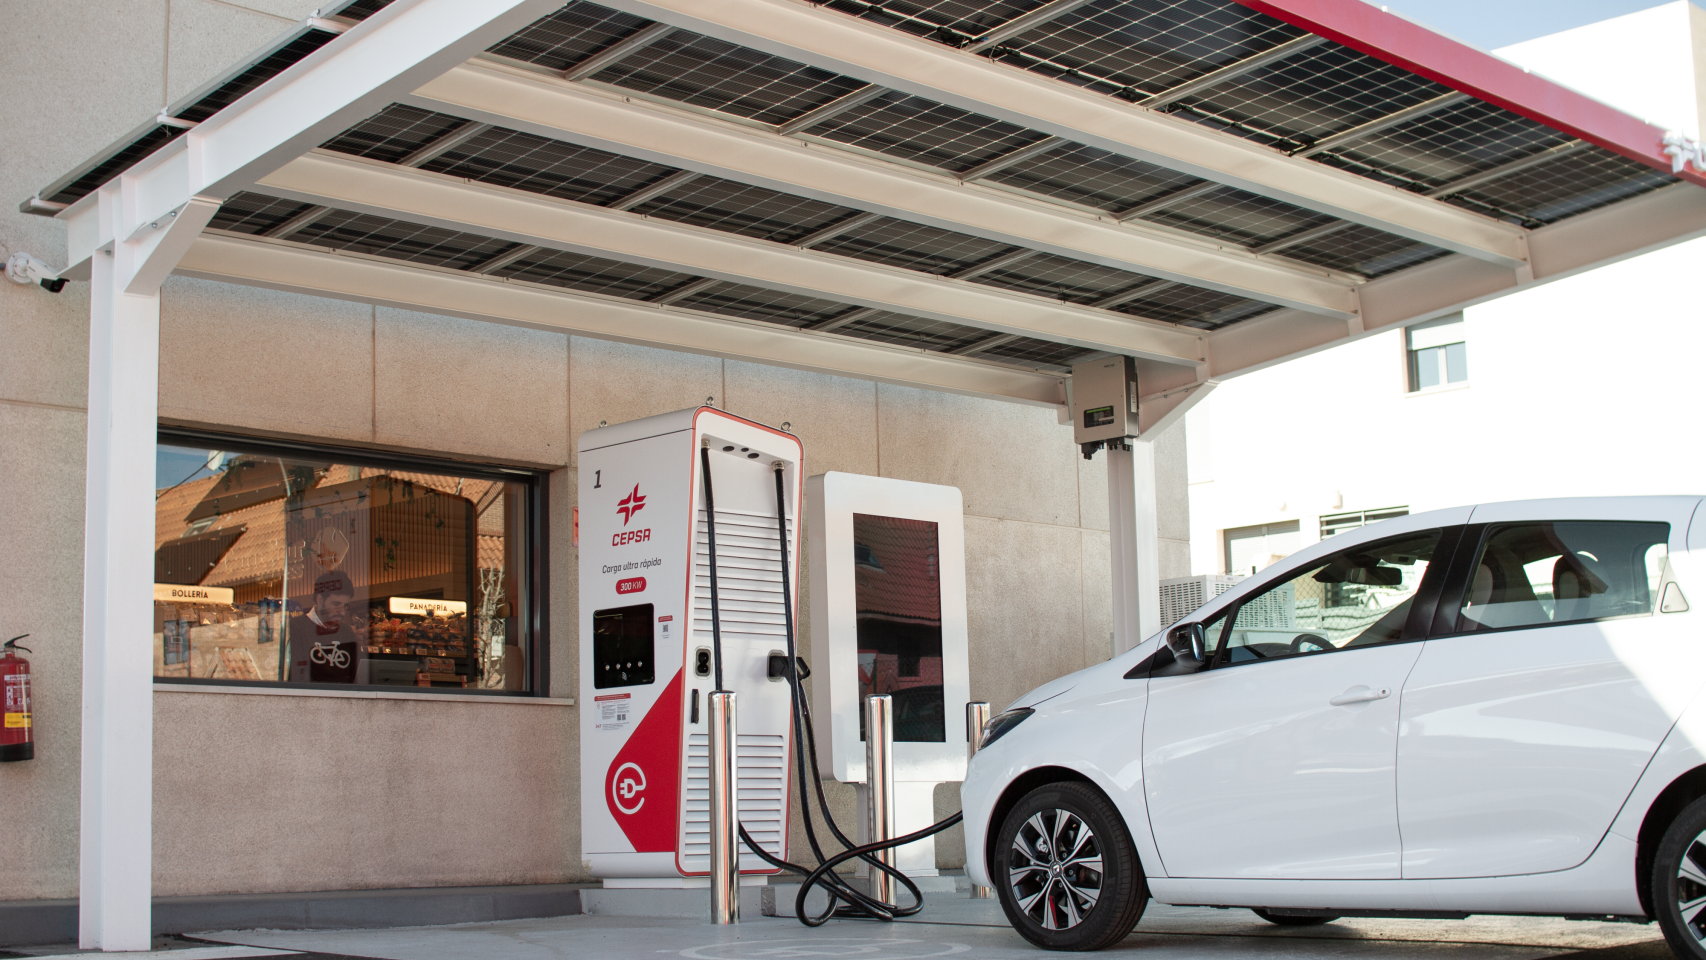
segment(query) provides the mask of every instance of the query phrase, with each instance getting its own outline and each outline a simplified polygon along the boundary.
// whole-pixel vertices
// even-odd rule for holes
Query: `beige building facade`
[[[958,486],[965,497],[972,696],[1002,706],[1032,686],[1107,658],[1112,625],[1105,457],[1086,462],[1052,410],[399,309],[174,277],[162,289],[159,404],[161,425],[547,471],[545,552],[549,688],[521,697],[230,688],[154,686],[153,876],[155,897],[582,882],[577,806],[575,441],[584,430],[702,404],[793,431],[804,441],[806,472],[843,471]],[[61,294],[5,283],[0,291],[0,630],[32,635],[36,759],[0,765],[9,828],[0,832],[0,903],[78,897],[83,543],[89,311],[88,284],[72,283]],[[0,165],[0,257],[22,251],[57,265],[67,258],[63,225],[16,212],[15,203],[315,10],[296,0],[137,0],[133,2],[14,3],[0,71],[6,162]],[[1183,424],[1156,441],[1162,578],[1190,573]],[[952,835],[937,842],[942,867],[964,859]],[[938,813],[958,808],[951,784],[937,791]],[[851,792],[835,793],[844,824],[852,818]]]

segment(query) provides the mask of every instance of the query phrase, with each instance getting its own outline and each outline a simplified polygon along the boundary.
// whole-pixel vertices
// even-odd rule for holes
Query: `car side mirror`
[[[1202,664],[1206,659],[1206,633],[1202,624],[1193,622],[1179,624],[1171,628],[1167,634],[1167,643],[1176,660],[1185,663]]]

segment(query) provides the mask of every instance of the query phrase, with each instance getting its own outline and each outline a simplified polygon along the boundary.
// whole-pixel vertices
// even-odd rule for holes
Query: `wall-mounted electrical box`
[[[1082,444],[1096,444],[1138,435],[1138,384],[1135,358],[1116,356],[1076,364],[1072,369],[1072,408],[1075,442]]]

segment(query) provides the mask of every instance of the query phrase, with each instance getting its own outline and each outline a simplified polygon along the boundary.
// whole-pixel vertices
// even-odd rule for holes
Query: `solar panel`
[[[1304,31],[1240,5],[1220,0],[1098,0],[1015,36],[989,52],[992,56],[1068,82],[1134,98],[1157,93],[1302,35]]]
[[[542,250],[536,255],[524,258],[493,272],[494,276],[631,299],[645,300],[662,294],[694,279],[691,274],[624,263],[603,258],[562,251]]]
[[[830,300],[725,281],[677,302],[679,307],[722,315],[782,324],[797,327],[827,320],[848,311],[848,304]]]
[[[903,93],[891,92],[820,123],[803,132],[817,137],[956,173],[968,170],[995,157],[1046,138],[1043,133]]]
[[[1011,362],[1066,367],[1090,358],[1099,352],[1072,345],[1032,338],[1020,339],[999,344],[985,351],[978,351],[978,355],[1001,359]]]
[[[184,129],[156,126],[135,139],[118,148],[84,172],[56,190],[51,188],[43,193],[49,202],[70,204],[93,192],[114,177],[184,133]]]
[[[377,114],[352,127],[323,144],[322,148],[350,155],[392,163],[400,162],[414,152],[468,123],[465,119],[401,104],[392,104]]]
[[[1333,269],[1354,272],[1373,279],[1449,254],[1449,251],[1362,225],[1352,225],[1341,231],[1315,241],[1288,248],[1284,251],[1285,257]]]
[[[182,100],[165,111],[176,118],[196,123],[201,122],[331,41],[337,34],[316,28],[298,27],[281,38],[255,58],[230,71],[221,79]],[[73,172],[41,191],[44,198],[53,203],[71,204],[93,192],[104,184],[185,133],[185,129],[149,123],[107,148]]]
[[[864,2],[860,0],[828,0],[827,7],[849,13],[920,36],[959,46],[989,30],[1043,5],[1050,0],[997,0],[985,4],[963,0],[919,0],[879,3]]]
[[[593,79],[616,86],[775,125],[793,119],[864,86],[862,81],[680,29],[623,58],[595,74]]]
[[[1049,254],[1038,254],[1010,266],[990,271],[974,278],[974,282],[1072,303],[1085,304],[1128,288],[1148,278],[1134,273]]]
[[[209,223],[209,228],[249,235],[261,235],[307,210],[314,205],[245,192],[240,192],[224,202]]]
[[[424,169],[589,203],[606,204],[678,172],[673,168],[493,126],[429,162]],[[635,213],[786,244],[796,243],[823,227],[860,216],[855,209],[705,175],[672,188],[634,207]],[[951,275],[1021,249],[1005,243],[894,218],[877,217],[813,245],[813,250],[938,275]],[[1036,257],[978,277],[979,283],[1086,304],[1142,280],[1142,275],[1059,257]],[[381,159],[398,159],[460,127],[464,120],[394,104],[326,144],[330,148]],[[1085,158],[1106,176],[1150,167],[1086,147],[1070,147],[1065,156]],[[1287,216],[1294,208],[1250,196],[1244,206],[1284,224],[1317,222],[1320,218]],[[1058,164],[1054,151],[1039,160]],[[1179,223],[1194,223],[1188,216],[1179,216]]]
[[[1406,187],[1429,190],[1572,140],[1572,136],[1482,101],[1469,100],[1315,156],[1316,160]]]
[[[359,21],[364,20],[389,4],[392,0],[356,0],[339,10],[335,10],[335,15]]]
[[[316,221],[298,230],[290,239],[311,245],[361,253],[410,262],[466,270],[516,245],[512,242],[438,227],[420,225],[377,216],[333,209]]]
[[[1073,83],[1101,76],[1131,96],[1156,93],[1306,35],[1302,31],[1227,0],[1097,0],[1003,41],[990,55],[1009,58],[1015,50],[1075,72]],[[1290,151],[1441,95],[1444,87],[1340,45],[1323,43],[1181,99],[1174,108],[1192,118]],[[624,88],[780,125],[862,87],[862,82],[679,29],[605,68],[595,78]],[[1472,99],[1323,153],[1316,160],[1414,190],[1446,183],[1455,172],[1488,169],[1529,147],[1541,150],[1561,134]],[[809,127],[801,134],[958,174],[1045,139],[1044,133],[898,92],[889,92]],[[1195,178],[1081,144],[1066,144],[993,173],[988,182],[1056,201],[1116,213],[1189,185]],[[1232,189],[1177,203],[1144,219],[1221,242],[1255,246],[1329,221],[1314,212]],[[834,211],[801,202],[791,210],[781,194],[748,193],[733,206],[699,199],[745,190],[698,180],[688,189],[701,198],[651,201],[645,212],[787,243],[834,219]],[[1040,4],[981,5],[923,0],[902,6],[838,0],[837,9],[956,45]],[[878,223],[821,245],[827,251],[934,272],[951,273],[978,256],[940,256],[941,237],[913,250],[882,235],[915,227]],[[576,2],[527,29],[537,38],[549,25],[562,48],[573,25],[600,38],[558,58],[565,67],[648,26],[593,4]],[[1433,253],[1401,238],[1368,236],[1371,253],[1346,252],[1343,238],[1299,257],[1322,265],[1353,260],[1382,269]],[[1599,201],[1548,195],[1532,206],[1555,210],[1587,209]],[[1503,210],[1511,201],[1469,193],[1458,204]]]
[[[590,204],[605,205],[677,172],[675,168],[494,126],[424,165],[423,169],[472,180]]]
[[[1189,118],[1268,145],[1296,150],[1329,136],[1450,92],[1445,86],[1335,43],[1324,43],[1179,101],[1175,109]]]
[[[581,0],[575,0],[488,49],[489,53],[557,70],[564,70],[649,25],[652,21]]]
[[[732,282],[714,282],[673,302],[674,307],[806,329],[854,313],[859,317],[835,328],[835,333],[875,342],[939,351],[962,349],[992,339],[990,330],[887,311],[869,311],[840,301]],[[484,262],[502,262],[519,250],[533,249],[513,242],[334,209],[294,235],[295,242],[466,271],[477,271]],[[641,301],[656,299],[672,291],[698,287],[705,282],[691,274],[627,263],[573,252],[537,249],[489,272],[492,277]],[[224,204],[209,228],[255,236],[297,215],[309,205],[253,193],[239,193]],[[1036,338],[1021,338],[993,345],[988,355],[1011,363],[1061,365],[1086,351]]]
[[[791,244],[821,228],[856,213],[850,208],[709,176],[702,176],[633,208],[636,213],[774,242]]]
[[[834,332],[877,342],[936,351],[946,351],[964,347],[988,337],[991,331],[966,325],[885,311],[880,311],[837,328]]]
[[[816,245],[813,249],[866,261],[939,275],[954,273],[1015,249],[1013,245],[892,218],[882,218]]]
[[[1144,215],[1143,220],[1238,244],[1253,246],[1332,221],[1331,217],[1229,187],[1224,187]]]
[[[1611,204],[1677,181],[1676,177],[1597,147],[1561,157],[1481,185],[1449,198],[1449,202],[1503,216],[1513,216],[1533,225],[1547,224]]]
[[[1131,300],[1112,308],[1116,312],[1203,329],[1215,329],[1277,309],[1274,305],[1237,296],[1183,285],[1176,285],[1152,294]]]
[[[1196,181],[1195,177],[1085,145],[1069,143],[1058,149],[1002,170],[989,177],[988,181],[1048,198],[1113,212],[1123,210]]]

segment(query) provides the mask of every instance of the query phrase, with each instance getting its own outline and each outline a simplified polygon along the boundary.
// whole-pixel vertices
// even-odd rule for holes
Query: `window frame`
[[[1422,395],[1467,387],[1473,382],[1466,372],[1463,379],[1455,381],[1449,380],[1449,365],[1443,353],[1439,359],[1441,380],[1437,383],[1427,386],[1420,385],[1419,353],[1425,350],[1442,349],[1460,343],[1464,345],[1464,362],[1467,366],[1467,336],[1466,319],[1462,311],[1432,320],[1407,326],[1403,330],[1402,342],[1405,392],[1407,396]],[[1418,348],[1414,346],[1415,333],[1432,328],[1464,324],[1463,339]]]
[[[1562,623],[1539,623],[1471,630],[1458,630],[1463,599],[1469,591],[1475,568],[1487,541],[1494,531],[1510,527],[1562,523],[1665,523],[1668,529],[1665,543],[1668,556],[1671,549],[1670,538],[1675,532],[1675,525],[1668,521],[1628,519],[1552,519],[1504,520],[1465,525],[1452,559],[1449,582],[1439,597],[1427,639],[1482,636],[1531,630],[1653,617],[1658,614],[1663,592],[1653,598],[1653,609],[1643,613],[1572,620]]]
[[[238,433],[160,424],[155,444],[216,449],[236,448],[238,452],[284,457],[345,460],[357,465],[408,470],[523,484],[527,511],[520,556],[528,568],[522,578],[526,595],[518,611],[527,655],[526,691],[412,687],[407,692],[423,697],[489,697],[505,699],[550,698],[548,563],[549,527],[549,471],[422,455],[400,454],[326,442],[264,438]],[[246,680],[154,676],[154,684],[306,690],[384,691],[392,688],[280,680]]]
[[[1234,663],[1229,660],[1230,637],[1238,615],[1246,604],[1311,569],[1326,564],[1342,554],[1362,549],[1391,540],[1413,536],[1437,530],[1440,536],[1434,554],[1411,602],[1410,610],[1398,639],[1365,646],[1372,647],[1424,641],[1431,638],[1430,624],[1434,619],[1449,576],[1456,571],[1457,559],[1461,551],[1463,525],[1447,525],[1428,527],[1371,539],[1330,552],[1314,560],[1289,567],[1230,605],[1219,615],[1224,618],[1216,650],[1200,670],[1213,670],[1294,659],[1319,654],[1305,654]],[[1320,653],[1342,652],[1345,648],[1334,648]]]

